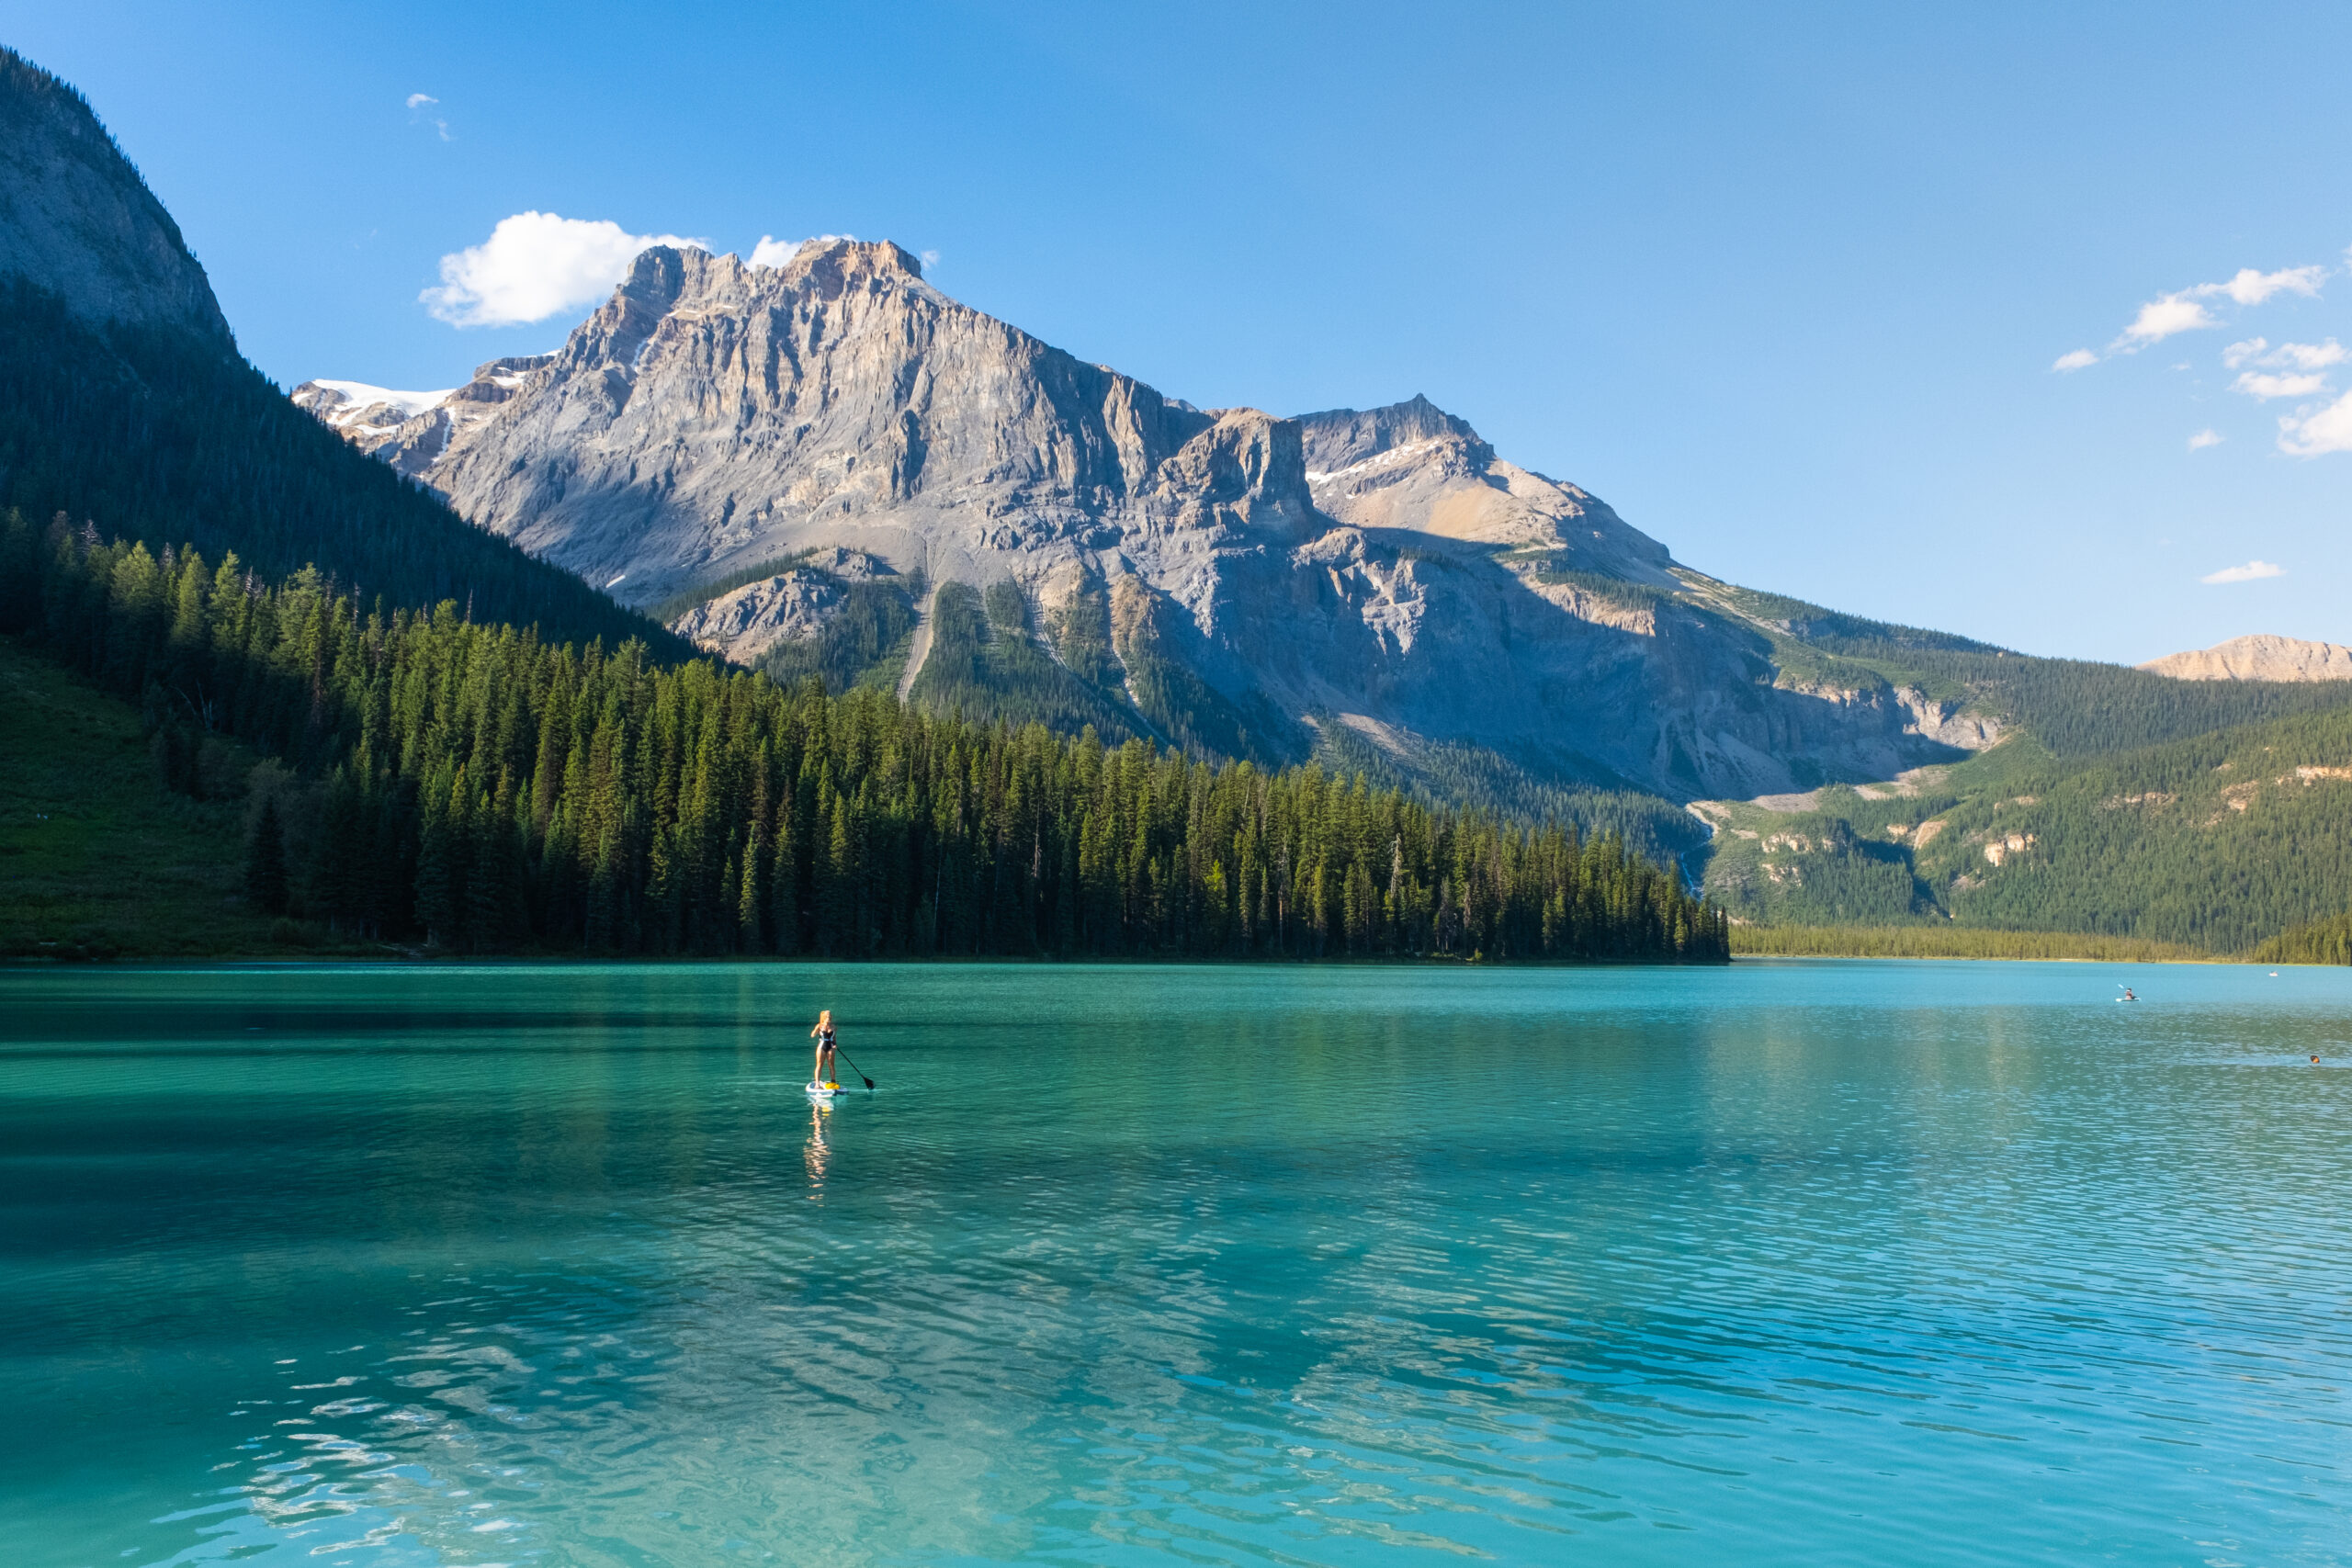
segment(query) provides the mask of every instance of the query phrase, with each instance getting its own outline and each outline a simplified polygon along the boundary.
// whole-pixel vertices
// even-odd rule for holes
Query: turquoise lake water
[[[2352,1558],[2352,972],[2210,967],[1745,962],[1726,971],[922,967],[317,967],[0,971],[0,1560],[11,1564],[1399,1563],[2337,1563]],[[805,1030],[821,1005],[879,1092],[813,1109]]]

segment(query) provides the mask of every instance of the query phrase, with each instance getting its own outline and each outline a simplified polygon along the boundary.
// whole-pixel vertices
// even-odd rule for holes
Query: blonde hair
[[[820,1010],[820,1015],[819,1022],[820,1027],[825,1024],[830,1023],[831,1017],[830,1009]]]

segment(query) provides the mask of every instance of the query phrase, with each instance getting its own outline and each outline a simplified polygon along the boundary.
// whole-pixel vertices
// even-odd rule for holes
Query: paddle
[[[875,1091],[876,1086],[871,1078],[867,1077],[836,1047],[834,1055],[842,1063],[851,1066],[853,1073],[860,1078],[868,1092]]]

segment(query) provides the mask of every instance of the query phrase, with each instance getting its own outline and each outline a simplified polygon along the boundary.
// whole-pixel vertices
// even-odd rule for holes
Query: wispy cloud
[[[2188,450],[2194,451],[2209,448],[2222,444],[2226,438],[2214,430],[2209,428],[2194,433],[2187,441]]]
[[[435,128],[440,139],[445,141],[453,140],[447,118],[430,112],[439,107],[440,99],[422,92],[409,94],[403,103],[410,112],[413,123],[428,124]]]
[[[2317,371],[2346,362],[2346,350],[2333,337],[2318,344],[2285,343],[2273,349],[2265,338],[2257,337],[2232,344],[2222,352],[2223,365],[2233,369],[2250,365],[2265,368]]]
[[[2284,576],[2284,569],[2277,564],[2256,558],[2241,565],[2229,567],[2206,575],[2199,580],[2206,584],[2236,583]]]
[[[2194,292],[2201,296],[2225,296],[2240,305],[2259,305],[2280,292],[2290,292],[2314,298],[2329,272],[2322,265],[2309,265],[2265,274],[2251,268],[2242,269],[2225,283],[2199,286]]]
[[[2314,411],[2280,418],[2278,447],[2288,455],[2306,457],[2352,451],[2352,391]]]
[[[609,220],[580,220],[532,210],[502,219],[485,243],[441,257],[442,287],[425,289],[419,297],[435,317],[461,327],[501,326],[536,321],[595,300],[621,282],[639,252],[656,244],[707,249],[702,241],[668,234],[636,235]]]
[[[2231,386],[2233,390],[2263,400],[2315,396],[2329,389],[2326,376],[2314,373],[2278,373],[2248,371],[2241,374]]]
[[[2239,306],[2257,306],[2284,292],[2316,297],[2330,270],[2323,265],[2310,265],[2267,272],[2245,267],[2225,281],[2202,284],[2161,295],[2143,304],[2122,332],[2106,346],[2106,355],[2130,355],[2183,333],[2217,328],[2223,324],[2211,304],[2225,299]],[[2085,348],[2063,355],[2052,367],[2060,370],[2078,370],[2097,362],[2101,355]],[[2258,347],[2263,340],[2249,340]]]

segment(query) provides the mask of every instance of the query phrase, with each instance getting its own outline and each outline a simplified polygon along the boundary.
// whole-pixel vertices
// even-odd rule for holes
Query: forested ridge
[[[1725,919],[1617,839],[1437,808],[1315,770],[1192,763],[1175,751],[922,713],[872,689],[831,695],[815,680],[792,689],[705,660],[663,667],[639,643],[554,645],[532,630],[470,620],[447,602],[428,612],[356,603],[309,571],[273,585],[230,558],[99,539],[94,528],[0,521],[0,629],[24,635],[142,706],[161,765],[183,788],[205,787],[194,759],[208,733],[230,734],[285,760],[300,782],[260,817],[255,889],[336,929],[469,952],[1320,958],[1399,956],[1706,961],[1728,957]]]
[[[1827,788],[1806,812],[1771,812],[1737,805],[1709,807],[1721,823],[1707,887],[1736,917],[1769,924],[1887,924],[1921,920],[2001,930],[2095,933],[2192,945],[2211,953],[2241,953],[2286,928],[2340,915],[2352,899],[2352,711],[2337,708],[2237,727],[2127,752],[2060,759],[2022,738],[1952,769],[1915,794]]]
[[[641,638],[667,657],[691,650],[657,624],[625,609],[569,573],[462,520],[437,498],[346,443],[298,407],[226,344],[187,333],[153,328],[95,327],[73,316],[57,295],[21,277],[0,278],[0,507],[15,506],[29,517],[102,518],[114,535],[144,540],[152,551],[189,542],[216,558],[232,548],[258,574],[278,579],[310,565],[368,600],[414,609],[454,599],[478,621],[539,626],[552,639]]]
[[[1724,585],[1711,585],[1711,595],[1782,635],[1771,652],[1777,661],[1867,686],[1876,680],[1920,687],[1936,696],[1964,696],[1976,707],[2029,734],[2053,757],[2071,758],[2138,750],[2241,726],[2301,715],[2352,710],[2352,682],[2188,682],[2112,663],[2025,655],[1954,635],[1873,621],[1782,596]]]

